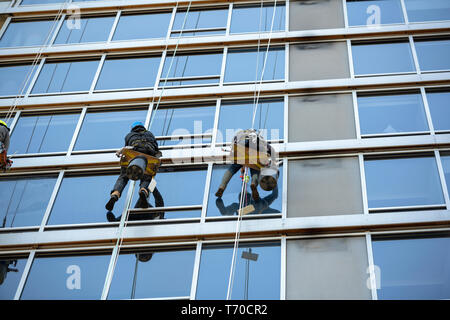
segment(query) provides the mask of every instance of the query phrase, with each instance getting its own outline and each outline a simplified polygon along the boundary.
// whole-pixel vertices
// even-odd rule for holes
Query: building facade
[[[19,0],[0,2],[0,118],[10,126],[13,169],[0,175],[0,253],[2,273],[0,299],[345,299],[450,299],[450,3],[445,0],[335,0],[233,1],[115,0],[105,1]],[[248,185],[246,201],[258,209],[241,216],[237,214],[243,189],[239,172],[234,175],[221,198],[215,195],[227,166],[227,149],[237,129],[257,128],[276,150],[281,161],[277,189],[258,192],[265,205],[253,202]],[[120,170],[116,153],[134,121],[142,121],[157,137],[162,153],[162,165],[155,179],[165,208],[134,209],[139,185],[131,180],[110,215],[104,207]],[[162,219],[148,217],[153,212],[165,211]]]

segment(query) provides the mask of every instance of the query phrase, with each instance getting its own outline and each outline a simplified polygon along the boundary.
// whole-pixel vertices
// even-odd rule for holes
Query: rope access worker
[[[11,165],[13,163],[8,159],[7,154],[10,143],[10,134],[9,132],[10,130],[7,125],[4,121],[0,120],[0,168],[5,168]]]
[[[125,147],[132,147],[133,150],[139,152],[158,158],[161,156],[155,136],[151,132],[147,130],[142,122],[136,121],[131,126],[131,131],[125,136]],[[115,202],[118,201],[123,191],[129,180],[127,173],[126,167],[121,167],[120,175],[119,176],[110,195],[110,198],[105,207],[109,212],[113,210]],[[148,203],[148,198],[150,190],[148,188],[152,180],[152,176],[144,174],[140,181],[139,197],[141,202]]]

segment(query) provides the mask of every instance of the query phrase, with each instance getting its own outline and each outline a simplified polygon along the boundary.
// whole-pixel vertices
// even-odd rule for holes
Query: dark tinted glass
[[[369,204],[369,208],[426,205],[443,204],[444,200],[440,181],[436,161],[434,157],[417,157],[413,158],[405,158],[374,160],[369,160],[364,162],[368,198]]]
[[[64,92],[89,91],[97,69],[99,61],[97,59],[92,61],[61,62],[53,63],[45,63],[33,88],[32,93],[53,93]]]
[[[22,294],[21,299],[41,300],[85,300],[100,299],[104,284],[107,270],[110,259],[110,255],[96,255],[94,256],[49,257],[39,257],[34,260]]]
[[[415,45],[418,57],[420,69],[423,71],[442,70],[450,70],[450,40],[421,41],[416,40]]]
[[[427,92],[427,98],[433,123],[433,125],[435,130],[450,130],[450,92]]]
[[[119,21],[112,40],[146,39],[151,38],[164,38],[167,34],[171,13],[157,13],[153,14],[136,14],[128,15],[122,14]]]
[[[221,198],[216,197],[215,194],[221,183],[224,175],[231,165],[214,165],[213,169],[209,196],[207,216],[237,216],[240,205],[242,186],[242,175],[240,171],[236,172],[228,183],[224,192]],[[277,186],[271,191],[265,191],[258,186],[259,200],[253,200],[250,187],[252,173],[248,170],[248,176],[250,176],[250,181],[247,183],[246,194],[243,199],[242,208],[252,205],[255,209],[248,213],[253,215],[258,214],[266,214],[281,213],[282,209],[283,178],[282,171],[282,166],[279,167],[280,175],[277,182]]]
[[[55,22],[52,20],[43,20],[41,21],[34,21],[12,22],[8,25],[7,29],[3,35],[0,40],[0,47],[7,47],[30,46],[36,46],[41,45],[45,43],[48,44],[51,37],[51,34],[49,38],[49,33]]]
[[[153,87],[156,79],[156,75],[159,67],[160,57],[142,57],[140,58],[106,59],[100,74],[96,87],[97,90],[117,89],[134,88],[140,88]]]
[[[262,130],[262,135],[268,140],[274,140],[283,139],[284,133],[284,101],[281,101],[260,100],[256,109],[255,119],[253,123],[253,116],[256,104],[251,101],[245,102],[224,102],[220,109],[217,142],[230,142],[233,138],[237,131],[249,128],[252,128]]]
[[[280,247],[279,243],[256,244],[247,244],[240,243],[237,251],[233,285],[231,293],[231,299],[236,300],[275,300],[280,299]],[[233,253],[233,245],[224,245],[220,246],[204,246],[202,251],[196,299],[210,299],[223,300],[227,298],[230,269]]]
[[[54,177],[38,177],[36,178],[27,178],[5,179],[0,180],[0,201],[3,207],[1,214],[1,219],[2,227],[11,227],[34,226],[40,225],[54,187],[56,180]]]
[[[397,43],[362,44],[352,45],[352,50],[355,74],[358,75],[374,74],[393,73],[410,72],[415,71],[411,50],[408,42],[401,42]]]
[[[385,24],[402,23],[404,22],[402,9],[400,0],[365,0],[363,1],[347,1],[347,13],[349,26],[368,26],[378,24]]]
[[[397,133],[402,132],[428,131],[428,127],[425,112],[421,95],[417,94],[387,95],[383,96],[364,96],[358,97],[358,106],[360,122],[361,134]]]
[[[377,292],[378,299],[385,300],[427,300],[450,299],[450,270],[448,263],[450,256],[450,237],[443,237],[441,238],[430,238],[404,239],[373,241],[372,245],[375,264],[379,283],[379,288]]]
[[[409,21],[412,22],[430,21],[449,20],[450,18],[450,2],[447,0],[429,0],[425,1],[421,0],[405,0],[405,4],[408,16]]]
[[[192,280],[195,254],[195,250],[184,250],[182,251],[146,251],[128,254],[120,254],[114,274],[110,290],[108,295],[108,299],[132,299],[155,298],[182,297],[189,296]]]
[[[62,114],[58,115],[26,116],[20,117],[11,136],[10,153],[26,154],[27,153],[39,153],[50,152],[67,151],[73,135],[80,114]]]
[[[5,257],[0,258],[0,300],[10,300],[14,299],[15,294],[23,272],[27,259],[17,259]]]
[[[94,42],[107,41],[112,26],[114,21],[115,17],[111,16],[112,17],[95,17],[75,19],[67,19],[62,26],[55,41],[55,44],[64,44],[77,43]]]
[[[145,120],[148,110],[133,110],[131,111],[98,112],[87,113],[84,120],[74,148],[76,150],[90,150],[120,148],[124,146],[124,140],[126,135],[130,132],[131,124],[137,121],[145,122]]]
[[[274,6],[272,5],[264,5],[261,10],[261,5],[253,6],[243,6],[241,7],[237,6],[233,8],[230,31],[232,33],[259,32],[270,32],[272,26],[272,31],[281,31],[285,29],[285,4],[281,5],[277,3],[275,10],[275,16],[273,16]],[[273,27],[272,24],[272,17],[273,19]]]
[[[19,66],[0,66],[0,95],[5,96],[14,96],[20,94],[20,93],[25,94],[28,86],[24,86],[27,78],[30,71],[31,65],[21,65]],[[28,79],[28,85],[30,82]]]
[[[261,81],[261,76],[263,81],[272,80],[280,80],[284,79],[285,63],[285,53],[284,48],[271,48],[266,56],[267,48],[260,48],[259,52],[253,49],[249,50],[228,50],[224,82],[257,82]]]
[[[63,180],[59,190],[49,218],[48,225],[76,224],[83,223],[107,222],[105,205],[110,197],[110,193],[119,174],[115,175],[105,175],[72,177],[65,177]],[[117,216],[122,214],[123,209],[127,192],[125,188],[123,194],[114,207],[114,212]]]

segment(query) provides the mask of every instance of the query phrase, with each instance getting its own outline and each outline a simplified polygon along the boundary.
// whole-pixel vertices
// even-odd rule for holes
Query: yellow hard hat
[[[8,127],[7,125],[4,121],[0,120],[0,121],[0,125],[4,125],[7,129]]]

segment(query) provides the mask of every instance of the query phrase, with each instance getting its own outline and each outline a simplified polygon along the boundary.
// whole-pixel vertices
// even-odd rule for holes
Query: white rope
[[[244,181],[243,182],[237,221],[236,226],[236,232],[232,257],[232,261],[230,271],[227,294],[227,300],[231,299],[232,288],[234,283],[235,270],[236,266],[236,261],[238,246],[240,235],[242,216],[241,212],[242,210],[243,203],[244,185],[245,187],[245,195],[246,193],[246,178],[248,167],[245,167]],[[255,89],[254,102],[255,104],[253,109],[252,128],[253,130],[257,110],[258,108],[258,102],[265,70],[266,66],[270,43],[273,31],[273,26],[275,17],[276,7],[276,0],[275,0],[274,5],[272,18],[271,25],[267,47],[262,70],[258,91],[257,92],[256,80],[255,83]],[[258,56],[259,57],[259,51],[260,43],[258,39]],[[259,58],[257,60],[256,70],[259,67],[258,62]],[[262,13],[260,13],[260,27],[261,25],[261,19]],[[263,8],[261,5],[261,11]]]
[[[40,47],[38,52],[34,58],[29,70],[21,85],[21,89],[16,95],[11,106],[6,115],[6,123],[10,126],[10,120],[12,116],[20,101],[19,98],[23,96],[25,90],[28,86],[31,78],[34,73],[36,67],[42,55],[44,48],[51,45],[49,42],[53,35],[56,30],[57,23],[61,17],[66,7],[70,0],[66,0],[61,6],[58,12],[53,21],[52,27],[50,29],[44,42]]]

